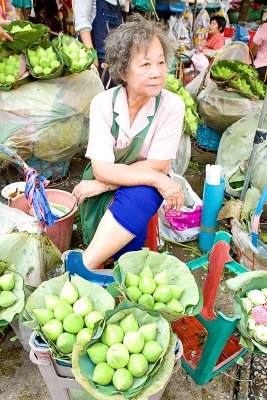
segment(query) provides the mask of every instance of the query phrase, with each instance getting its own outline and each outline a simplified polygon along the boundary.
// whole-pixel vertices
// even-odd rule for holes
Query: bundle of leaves
[[[211,78],[216,82],[219,87],[227,88],[233,90],[250,99],[264,99],[266,87],[258,78],[258,74],[257,70],[253,67],[242,62],[237,60],[221,60],[214,64],[211,68]]]
[[[14,86],[22,84],[26,82],[29,78],[29,73],[26,68],[26,63],[24,55],[20,54],[9,53],[9,55],[0,59],[0,90],[7,91],[14,87]]]
[[[25,302],[24,281],[21,275],[16,272],[14,264],[9,263],[3,260],[0,260],[0,327],[7,325],[13,321],[21,312],[24,308]]]
[[[155,307],[168,321],[174,321],[185,315],[194,315],[200,312],[203,304],[203,300],[201,291],[198,287],[192,274],[188,267],[174,256],[162,254],[144,249],[140,251],[129,252],[121,256],[116,263],[113,274],[115,282],[114,286],[127,298],[134,303],[144,304],[149,309]],[[137,280],[135,285],[130,278]],[[143,300],[145,295],[146,302]]]
[[[169,324],[158,312],[146,309],[140,306],[135,306],[127,301],[123,301],[114,311],[106,311],[105,326],[101,327],[88,345],[84,349],[77,343],[73,351],[73,372],[76,379],[94,398],[104,400],[114,395],[118,400],[126,398],[144,399],[158,391],[162,388],[172,373],[175,356],[176,337],[172,332]]]
[[[175,78],[173,74],[167,74],[166,84],[165,85],[165,89],[177,94],[182,98],[185,104],[186,108],[183,127],[185,133],[194,137],[196,134],[197,127],[199,122],[199,117],[197,111],[197,106],[195,101],[188,91],[183,87],[183,83],[179,80]]]
[[[70,361],[73,347],[77,341],[83,345],[87,344],[99,326],[103,323],[104,315],[106,311],[114,308],[114,299],[105,289],[98,285],[90,282],[76,275],[70,277],[68,273],[62,275],[44,282],[31,294],[27,301],[24,316],[24,324],[38,333],[48,346],[53,357],[56,358]]]
[[[244,273],[225,282],[229,288],[235,292],[235,299],[233,309],[234,316],[240,316],[240,320],[237,323],[237,327],[241,334],[240,345],[254,353],[262,353],[267,354],[267,271],[260,270]]]
[[[64,69],[63,62],[61,58],[59,50],[53,46],[51,42],[42,42],[37,47],[26,50],[26,59],[27,65],[31,73],[31,75],[37,79],[51,79],[60,77],[63,73]]]
[[[50,29],[46,25],[40,24],[34,24],[30,22],[26,21],[14,21],[7,25],[2,28],[9,33],[14,39],[13,41],[5,41],[4,46],[8,47],[14,51],[21,51],[27,48],[35,47],[40,41],[49,39],[49,33]]]
[[[74,73],[75,72],[80,72],[85,70],[89,68],[97,58],[97,54],[94,48],[89,49],[85,46],[79,41],[70,36],[64,34],[60,34],[59,37],[54,39],[52,43],[60,50],[63,61],[66,66],[70,72]]]

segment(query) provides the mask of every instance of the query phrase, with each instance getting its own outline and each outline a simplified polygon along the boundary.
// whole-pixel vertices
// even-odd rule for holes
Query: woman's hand
[[[2,27],[3,26],[9,25],[11,22],[12,21],[4,20],[0,20],[0,42],[7,40],[13,41],[14,40],[12,36],[7,33]]]
[[[76,199],[79,204],[83,204],[86,198],[93,197],[105,192],[108,191],[106,184],[97,180],[83,180],[77,185],[76,185],[72,192],[72,194]]]
[[[157,183],[155,187],[166,201],[168,210],[169,209],[176,209],[176,211],[179,211],[184,204],[184,196],[183,191],[181,186],[173,180],[167,176],[161,173]]]

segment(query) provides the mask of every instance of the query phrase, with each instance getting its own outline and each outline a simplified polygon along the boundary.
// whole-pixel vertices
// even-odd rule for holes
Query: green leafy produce
[[[213,78],[220,80],[228,80],[232,78],[236,75],[236,72],[232,71],[230,68],[221,66],[220,68],[217,64],[212,70],[212,74]]]
[[[258,74],[256,70],[252,67],[246,64],[240,64],[237,66],[237,70],[243,74],[247,75],[249,77],[254,78],[258,76]]]
[[[50,42],[46,42],[34,49],[29,49],[26,51],[27,59],[27,63],[32,73],[36,77],[48,78],[52,78],[59,77],[63,72],[63,67],[62,62],[58,53],[57,49],[54,49]]]
[[[14,54],[2,59],[0,63],[0,85],[7,86],[13,85],[19,77],[20,75],[20,64],[21,56],[19,55]]]
[[[25,49],[36,46],[42,41],[48,40],[49,34],[49,29],[46,25],[42,24],[34,24],[30,22],[24,21],[14,21],[7,25],[2,28],[9,33],[15,39],[12,41],[5,41],[4,46],[13,50],[13,51],[17,51],[21,52]]]
[[[45,282],[34,291],[28,299],[25,309],[25,324],[36,331],[48,345],[53,356],[66,360],[71,360],[72,349],[77,340],[83,346],[87,345],[98,328],[103,322],[105,311],[114,308],[114,300],[110,294],[104,289],[98,285],[91,283],[75,274],[69,281],[69,273],[63,275],[49,280]],[[86,325],[86,319],[93,313],[97,313],[97,318],[91,318],[90,323],[91,330]]]
[[[183,126],[185,133],[190,135],[195,136],[197,127],[199,122],[199,118],[197,112],[197,107],[195,101],[188,91],[184,88],[182,82],[177,79],[171,74],[167,74],[165,89],[177,94],[182,98],[185,104],[186,108],[184,120],[184,124]]]
[[[258,96],[259,96],[260,99],[264,99],[265,95],[265,93],[267,89],[266,85],[262,82],[260,80],[256,79],[257,80],[252,81],[251,85],[251,89],[254,94]]]
[[[249,98],[253,98],[256,96],[254,96],[252,91],[250,85],[245,78],[237,78],[228,83],[228,86],[238,89],[239,91],[247,97]]]
[[[29,31],[33,29],[30,24],[25,25],[22,29],[19,25],[13,25],[12,29],[11,29],[10,33],[13,33]]]
[[[153,308],[160,311],[168,320],[175,320],[184,315],[193,315],[200,311],[202,304],[202,297],[193,276],[187,266],[176,258],[172,256],[154,252],[144,249],[144,250],[133,252],[129,252],[120,257],[115,266],[113,275],[115,280],[117,289],[132,302],[139,303],[143,296],[148,296],[140,303],[144,305],[149,308]],[[139,288],[142,294],[138,301],[131,297],[131,293],[125,284],[129,279],[128,272],[133,280],[132,274],[136,275],[140,278],[140,274],[144,271],[145,267],[151,271],[153,278],[145,276],[139,280]],[[159,275],[164,272],[168,275],[163,278],[166,283],[168,278],[168,284],[162,285],[157,285],[154,279],[157,277],[157,283]]]
[[[86,388],[92,396],[96,389],[100,395],[113,396],[111,395],[120,396],[120,394],[126,398],[136,397],[140,392],[150,384],[152,378],[160,368],[169,350],[169,345],[172,340],[173,336],[169,323],[157,312],[133,305],[127,301],[123,301],[115,310],[106,312],[105,327],[104,332],[101,327],[84,350],[81,350],[79,345],[75,345],[73,352],[73,371],[76,379],[82,384],[86,384]],[[124,326],[127,320],[127,326],[130,317],[134,317],[134,329],[137,325],[138,330],[129,331],[123,334],[121,339],[121,332],[112,329],[113,340],[111,345],[106,345],[106,337],[103,341],[103,335],[107,336],[108,326],[115,327]],[[152,327],[153,339],[146,339],[142,332],[143,327],[149,328]],[[80,373],[86,371],[86,374],[82,380]],[[148,335],[147,329],[144,329],[145,334]],[[117,338],[113,335],[119,334]],[[104,378],[107,372],[108,377]]]

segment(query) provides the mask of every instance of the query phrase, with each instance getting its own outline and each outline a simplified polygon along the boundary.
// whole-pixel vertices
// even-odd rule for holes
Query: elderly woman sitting
[[[90,131],[88,148],[86,154],[90,161],[83,174],[83,180],[73,189],[73,194],[80,204],[81,218],[85,243],[89,245],[83,254],[84,265],[89,269],[94,269],[112,256],[115,260],[122,254],[128,251],[139,250],[143,247],[146,237],[148,222],[157,211],[165,198],[168,208],[179,210],[183,204],[183,193],[181,187],[168,176],[171,164],[171,160],[175,158],[182,130],[185,106],[180,97],[175,94],[163,89],[167,70],[167,64],[171,62],[174,52],[164,32],[153,23],[146,20],[139,15],[131,22],[125,23],[111,33],[106,41],[106,51],[107,61],[110,65],[111,78],[120,85],[99,94],[91,102],[90,117]]]

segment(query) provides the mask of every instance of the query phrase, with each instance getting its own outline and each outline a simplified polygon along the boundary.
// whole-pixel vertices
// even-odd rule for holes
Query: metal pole
[[[245,179],[240,198],[243,201],[245,197],[250,181],[255,161],[257,153],[258,148],[260,144],[266,137],[267,131],[263,129],[267,108],[267,91],[266,89],[264,101],[262,108],[259,122],[258,127],[255,134],[253,143],[253,147]]]

